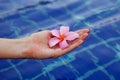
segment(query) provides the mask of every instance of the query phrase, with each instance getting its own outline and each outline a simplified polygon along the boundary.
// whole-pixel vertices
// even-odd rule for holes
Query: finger
[[[56,58],[63,55],[77,47],[85,41],[81,40],[77,40],[76,43],[75,43],[71,45],[67,48],[63,50],[64,49],[59,49],[57,54],[54,55],[54,58]]]
[[[88,33],[85,33],[82,35],[83,36],[77,39],[70,43],[72,44],[67,48],[63,50],[61,49],[60,49],[57,51],[58,53],[54,55],[54,58],[61,56],[70,51],[74,49],[83,43],[85,38],[88,36]]]
[[[84,33],[89,33],[90,31],[90,29],[84,29],[82,30],[78,30],[76,31],[80,37],[83,36]]]
[[[90,29],[83,29],[75,31],[79,34],[85,33],[89,33],[90,31]]]
[[[90,34],[88,33],[84,33],[84,34],[80,36],[80,39],[84,40],[86,38],[88,38],[86,37]]]

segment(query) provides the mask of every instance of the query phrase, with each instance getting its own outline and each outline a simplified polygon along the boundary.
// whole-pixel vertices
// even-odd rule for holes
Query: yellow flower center
[[[67,36],[63,35],[60,35],[59,40],[62,40],[60,41],[65,40],[63,39]]]

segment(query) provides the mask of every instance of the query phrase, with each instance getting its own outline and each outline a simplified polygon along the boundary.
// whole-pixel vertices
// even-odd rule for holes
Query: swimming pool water
[[[3,38],[15,38],[24,37],[36,32],[43,30],[50,29],[58,29],[62,25],[66,25],[70,26],[73,31],[78,29],[89,28],[91,29],[91,32],[89,36],[86,40],[85,43],[80,46],[67,54],[56,59],[37,60],[31,59],[33,60],[27,59],[1,59],[0,62],[0,80],[120,80],[120,25],[120,0],[13,0],[0,0],[0,37]]]

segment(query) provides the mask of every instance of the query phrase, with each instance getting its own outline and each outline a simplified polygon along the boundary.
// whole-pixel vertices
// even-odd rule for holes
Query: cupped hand
[[[80,37],[74,40],[69,42],[69,46],[70,45],[68,48],[64,49],[62,49],[57,45],[54,47],[50,48],[48,44],[48,42],[52,36],[50,30],[41,31],[41,32],[34,33],[28,38],[29,42],[28,44],[29,46],[25,52],[25,54],[27,57],[28,58],[40,59],[51,58],[55,58],[63,55],[74,49],[79,46],[84,42],[86,37],[89,35],[90,29],[83,29],[75,31],[78,33]]]

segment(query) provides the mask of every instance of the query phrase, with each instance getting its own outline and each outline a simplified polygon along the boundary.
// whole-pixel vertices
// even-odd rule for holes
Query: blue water
[[[27,59],[1,59],[0,62],[0,80],[120,80],[120,0],[13,0],[0,0],[0,37],[3,38],[18,38],[28,36],[33,33],[36,32],[43,30],[50,29],[58,29],[62,25],[66,25],[70,26],[72,31],[85,28],[90,28],[91,32],[85,43],[80,46],[67,54],[56,59],[37,60],[31,59],[33,60]]]

